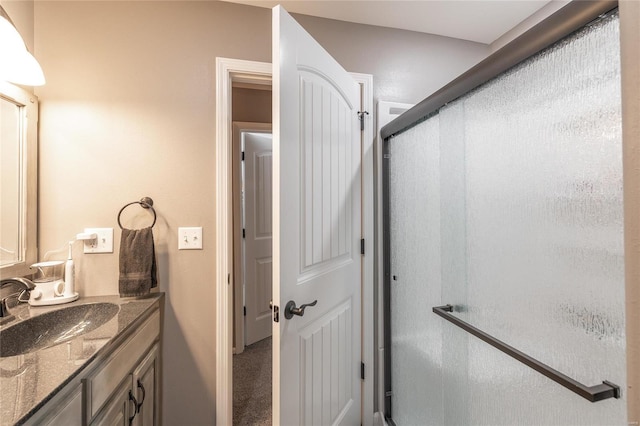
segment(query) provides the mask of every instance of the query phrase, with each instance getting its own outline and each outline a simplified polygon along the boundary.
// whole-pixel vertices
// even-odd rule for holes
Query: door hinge
[[[247,310],[245,305],[243,308],[243,313],[245,317],[247,314]]]
[[[360,121],[360,130],[363,131],[364,131],[364,117],[365,115],[369,115],[369,112],[367,111],[358,111],[357,116],[358,114],[358,118]]]
[[[364,380],[365,378],[365,365],[362,361],[361,363],[361,379]]]
[[[242,232],[242,237],[243,239],[246,238],[246,231],[243,227]]]
[[[279,322],[279,308],[277,305],[273,305],[273,319],[275,323]]]
[[[360,243],[361,254],[364,255],[365,253],[365,239],[361,239],[361,245]]]
[[[245,161],[245,153],[243,150],[241,153],[241,161]]]

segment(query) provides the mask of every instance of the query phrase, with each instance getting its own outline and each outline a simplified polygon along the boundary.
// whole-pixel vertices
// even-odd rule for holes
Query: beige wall
[[[627,354],[627,395],[626,393],[629,425],[640,425],[640,249],[640,2],[633,0],[625,0],[620,3],[621,62],[622,86],[622,100],[624,193],[625,243],[626,315]]]
[[[551,15],[572,1],[570,0],[551,0],[551,1],[507,32],[491,43],[490,48],[492,53],[498,50]]]
[[[487,56],[490,52],[489,46],[455,39],[414,32],[356,24],[301,15],[294,15],[303,27],[348,71],[373,74],[374,78],[374,99],[395,102],[417,103]]]
[[[272,119],[272,95],[271,90],[257,90],[245,88],[232,88],[232,121],[265,123],[271,123]]]
[[[271,58],[270,10],[210,1],[79,2],[35,1],[34,51],[44,70],[48,84],[35,90],[40,99],[40,255],[61,247],[85,227],[113,227],[115,231],[115,254],[82,255],[79,243],[75,250],[78,289],[83,296],[117,293],[119,232],[116,216],[122,205],[148,195],[154,199],[158,218],[154,231],[159,267],[160,290],[167,292],[164,357],[164,424],[213,424],[215,420],[215,294],[214,271],[215,109],[215,60],[217,56],[269,62]],[[374,74],[375,95],[386,100],[415,102],[477,62],[488,50],[487,46],[420,34],[304,17],[303,23],[349,71]],[[177,228],[181,226],[203,226],[204,251],[177,251]],[[138,224],[144,223],[144,215],[139,216]],[[390,53],[391,61],[380,55]]]

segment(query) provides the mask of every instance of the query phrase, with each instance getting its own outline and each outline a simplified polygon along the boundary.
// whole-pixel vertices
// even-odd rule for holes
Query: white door
[[[274,302],[277,306],[273,327],[273,425],[360,424],[361,400],[360,366],[361,354],[361,268],[360,242],[361,236],[361,140],[357,115],[360,107],[360,88],[352,77],[279,6],[273,8],[273,174]],[[305,308],[304,316],[285,317],[287,303],[293,301],[298,306],[316,301],[317,305]]]
[[[249,345],[270,336],[272,331],[270,303],[272,298],[272,135],[268,133],[258,133],[244,132],[242,136],[244,147],[244,209],[245,217],[244,240],[245,252],[244,258],[245,300],[246,314],[245,318],[246,344]]]

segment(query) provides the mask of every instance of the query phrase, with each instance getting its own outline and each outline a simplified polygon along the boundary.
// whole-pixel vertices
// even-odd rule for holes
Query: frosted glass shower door
[[[442,425],[442,394],[440,388],[442,363],[441,323],[432,319],[430,305],[441,301],[440,270],[440,238],[439,167],[438,121],[429,121],[423,126],[409,130],[403,134],[401,143],[390,144],[392,165],[398,164],[403,167],[392,167],[390,176],[390,214],[393,219],[390,225],[392,277],[391,286],[391,348],[393,393],[392,400],[394,419],[397,425],[419,424],[419,419],[426,425]]]
[[[622,162],[618,17],[615,12],[561,41],[441,109],[438,113],[387,142],[390,255],[391,418],[399,425],[626,425],[626,402],[624,398],[590,402],[432,313],[432,307],[453,304],[455,316],[589,387],[608,380],[625,390],[624,271],[622,196]]]

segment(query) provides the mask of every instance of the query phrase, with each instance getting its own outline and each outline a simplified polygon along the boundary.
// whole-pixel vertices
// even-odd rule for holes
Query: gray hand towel
[[[119,258],[119,292],[121,297],[146,295],[150,293],[150,289],[157,286],[155,252],[152,229],[151,227],[137,230],[123,229],[122,230]]]

